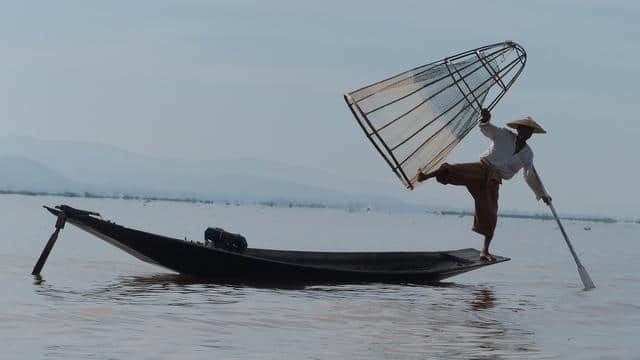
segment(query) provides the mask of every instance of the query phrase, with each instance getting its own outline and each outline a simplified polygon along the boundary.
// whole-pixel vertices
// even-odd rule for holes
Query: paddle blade
[[[579,274],[584,286],[584,290],[588,290],[596,288],[586,269],[580,264],[578,267],[578,270]]]

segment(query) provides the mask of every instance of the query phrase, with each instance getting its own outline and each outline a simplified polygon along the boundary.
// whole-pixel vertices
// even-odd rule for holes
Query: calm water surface
[[[566,222],[567,229],[598,288],[588,292],[582,291],[575,266],[555,224],[550,221],[500,219],[493,251],[514,260],[453,278],[437,286],[410,284],[366,284],[302,286],[284,283],[268,287],[245,284],[216,284],[182,276],[140,261],[98,239],[68,225],[62,233],[39,280],[29,274],[56,221],[39,206],[63,203],[98,211],[118,223],[176,237],[200,240],[206,226],[217,226],[246,235],[250,246],[304,250],[441,250],[480,246],[480,238],[470,232],[471,217],[362,213],[317,209],[280,209],[245,206],[204,206],[171,203],[41,197],[0,196],[0,335],[1,359],[73,358],[120,359],[236,359],[423,359],[427,358],[522,359],[572,358],[589,359],[640,359],[640,263],[640,225]]]

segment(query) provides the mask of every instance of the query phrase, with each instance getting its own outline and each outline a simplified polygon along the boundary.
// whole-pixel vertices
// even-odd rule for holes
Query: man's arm
[[[537,201],[538,200],[542,199],[547,205],[551,203],[552,199],[546,191],[538,176],[532,163],[531,165],[523,167],[523,172],[525,180],[536,196]]]
[[[481,110],[481,117],[479,127],[482,133],[487,137],[493,140],[496,136],[500,129],[490,123],[491,115],[490,111],[486,108]]]

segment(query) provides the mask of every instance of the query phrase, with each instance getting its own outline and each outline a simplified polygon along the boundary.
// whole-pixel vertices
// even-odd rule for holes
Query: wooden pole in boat
[[[60,230],[63,229],[66,222],[66,215],[62,210],[58,216],[55,226],[56,229],[48,241],[32,271],[32,275],[39,275],[58,237]]]
[[[587,271],[582,264],[577,255],[560,220],[552,203],[550,201],[548,204],[559,227],[562,233],[566,243],[576,263],[579,275],[582,281],[585,290],[589,290],[595,288],[595,286],[589,275]],[[534,167],[533,169],[534,173],[540,184],[544,187],[540,178],[537,173]]]

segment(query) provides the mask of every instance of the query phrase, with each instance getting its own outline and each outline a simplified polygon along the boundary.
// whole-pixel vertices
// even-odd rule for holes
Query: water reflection
[[[239,296],[247,292],[269,292],[275,294],[285,292],[291,296],[311,298],[352,298],[365,292],[380,299],[384,297],[391,300],[407,300],[407,289],[416,288],[454,288],[462,286],[454,283],[381,283],[359,282],[304,282],[296,281],[266,282],[262,281],[256,282],[233,279],[208,279],[186,275],[171,273],[158,273],[142,276],[120,276],[111,281],[94,282],[90,284],[88,289],[83,290],[64,286],[54,283],[49,283],[40,275],[33,276],[37,294],[53,298],[60,299],[65,298],[69,301],[84,301],[89,300],[107,302],[139,303],[146,300],[174,295],[189,295],[196,296],[205,294],[214,295],[218,303],[234,302],[238,300],[218,300],[227,297]],[[406,289],[403,291],[398,293],[398,289]],[[399,293],[405,294],[398,298]],[[180,305],[174,301],[173,305]]]
[[[33,283],[38,286],[35,293],[51,298],[62,299],[71,302],[77,302],[92,301],[98,303],[133,304],[141,305],[148,304],[179,306],[191,306],[198,303],[204,302],[220,304],[234,303],[243,297],[242,287],[222,285],[210,282],[205,282],[200,279],[176,274],[154,274],[149,276],[122,276],[113,281],[91,283],[89,289],[71,289],[67,287],[46,282],[42,277],[38,277]],[[215,293],[215,297],[204,299],[201,295]]]
[[[491,289],[478,289],[480,290],[475,290],[473,294],[473,298],[470,304],[472,310],[477,311],[481,311],[489,309],[494,308],[496,299],[495,294]]]
[[[124,327],[123,331],[139,331],[138,324],[152,321],[156,326],[184,328],[188,324],[188,338],[204,346],[227,346],[229,353],[241,353],[257,342],[288,350],[291,357],[299,357],[294,344],[305,343],[322,349],[324,344],[331,343],[334,353],[323,353],[325,358],[341,358],[341,354],[371,354],[372,349],[384,358],[474,358],[478,359],[531,358],[541,355],[535,347],[533,332],[523,327],[512,315],[514,305],[527,309],[518,297],[486,286],[476,286],[453,283],[427,284],[292,284],[275,284],[271,285],[212,281],[175,274],[151,274],[147,276],[126,276],[90,284],[87,289],[80,290],[40,281],[36,293],[61,304],[68,303],[75,313],[80,311],[79,322],[89,318],[97,306],[110,317],[102,320],[107,326]]]

